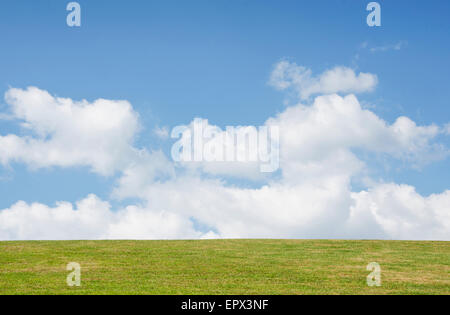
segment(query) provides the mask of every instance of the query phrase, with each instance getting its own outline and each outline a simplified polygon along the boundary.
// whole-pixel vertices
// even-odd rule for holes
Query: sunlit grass
[[[271,294],[450,294],[450,242],[338,241],[258,240],[216,240],[210,241],[81,241],[59,242],[0,242],[0,294],[215,294],[256,294],[260,295]],[[81,264],[81,287],[69,287],[66,283],[66,266],[70,261]],[[382,287],[367,287],[366,278],[369,273],[365,267],[372,262],[380,263],[382,270]]]

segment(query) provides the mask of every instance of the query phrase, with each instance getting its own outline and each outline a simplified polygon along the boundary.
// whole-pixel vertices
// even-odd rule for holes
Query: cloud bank
[[[224,238],[348,238],[450,240],[450,191],[425,197],[417,193],[414,187],[402,184],[380,182],[370,178],[370,169],[364,157],[380,154],[388,159],[405,161],[412,165],[430,163],[448,156],[448,149],[436,141],[444,128],[435,125],[419,126],[408,117],[400,117],[390,124],[368,110],[363,109],[355,95],[341,96],[335,93],[361,92],[373,89],[377,83],[376,75],[356,73],[346,68],[335,68],[317,77],[312,77],[309,71],[294,64],[283,62],[275,67],[271,83],[281,89],[294,88],[302,100],[316,94],[328,94],[317,97],[310,105],[300,104],[286,108],[283,112],[267,119],[265,125],[280,127],[280,173],[267,177],[258,177],[258,169],[251,165],[229,164],[223,166],[191,165],[172,162],[162,151],[137,148],[132,143],[139,130],[139,116],[127,101],[98,100],[91,103],[56,97],[38,88],[10,89],[5,98],[15,118],[22,126],[26,134],[0,136],[0,161],[5,165],[12,162],[24,163],[34,168],[86,166],[101,176],[119,174],[112,197],[121,200],[128,198],[138,199],[139,203],[113,210],[110,202],[91,195],[75,204],[59,202],[53,206],[20,201],[6,209],[0,210],[0,240],[55,239],[175,239]],[[257,180],[256,188],[249,188],[224,179],[237,176]],[[366,188],[355,192],[352,186],[353,181],[367,182]]]

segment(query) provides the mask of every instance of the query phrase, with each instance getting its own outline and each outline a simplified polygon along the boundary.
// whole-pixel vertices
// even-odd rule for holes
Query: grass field
[[[0,294],[214,294],[259,294],[450,294],[450,242],[334,241],[258,240],[220,240],[214,241],[88,241],[66,242],[0,242]],[[78,262],[81,267],[81,287],[69,287],[66,283],[66,265],[70,262]],[[369,287],[365,281],[369,273],[365,267],[372,262],[380,263],[382,270],[382,287]]]

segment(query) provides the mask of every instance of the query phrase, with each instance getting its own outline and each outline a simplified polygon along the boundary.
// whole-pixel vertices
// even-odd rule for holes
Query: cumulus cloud
[[[361,177],[367,168],[365,161],[357,152],[385,155],[393,159],[403,159],[413,163],[447,157],[448,150],[435,141],[443,129],[435,125],[419,126],[408,117],[401,117],[392,123],[388,123],[369,110],[363,109],[355,95],[341,96],[335,94],[317,97],[311,105],[296,105],[267,120],[266,126],[280,126],[280,162],[281,174],[262,178],[259,187],[250,188],[227,183],[224,178],[237,172],[251,176],[253,171],[249,165],[240,170],[232,165],[195,165],[174,163],[161,151],[150,151],[133,147],[133,139],[139,127],[138,116],[128,102],[100,100],[92,103],[57,98],[39,89],[32,88],[27,90],[9,90],[6,101],[12,106],[15,117],[31,135],[7,135],[0,138],[0,158],[3,164],[13,161],[23,162],[36,167],[85,165],[103,176],[119,169],[120,174],[113,192],[115,199],[137,198],[140,203],[113,210],[110,204],[92,195],[74,205],[63,201],[52,207],[45,205],[19,202],[7,209],[0,210],[0,239],[155,239],[216,238],[366,238],[389,239],[433,239],[450,240],[450,191],[425,197],[418,194],[412,186],[375,182],[361,191],[352,191],[352,181]]]
[[[175,177],[175,165],[166,157],[162,151],[157,151],[149,153],[145,150],[140,150],[138,158],[135,158],[135,161],[124,168],[115,188],[113,192],[113,196],[120,199],[131,197],[135,197],[141,189],[150,183],[169,180]]]
[[[448,150],[434,143],[433,139],[440,134],[440,129],[437,125],[418,126],[407,117],[400,117],[391,125],[370,111],[363,109],[354,94],[344,97],[335,95],[317,97],[312,106],[299,105],[287,108],[284,112],[267,121],[267,125],[276,125],[280,127],[281,167],[285,178],[290,178],[294,180],[311,180],[332,174],[345,174],[350,177],[360,170],[363,164],[353,153],[355,149],[384,154],[416,164],[420,164],[446,157]]]
[[[223,128],[209,123],[208,119],[196,118],[187,125],[175,127],[171,137],[177,140],[172,153],[172,157],[176,156],[176,160],[178,165],[190,171],[199,171],[206,174],[249,179],[257,181],[268,177],[268,173],[277,171],[279,164],[278,133],[273,130],[266,129],[262,131],[265,126],[230,126]]]
[[[407,185],[387,184],[377,186],[372,189],[358,193],[352,195],[356,202],[351,211],[351,215],[348,223],[350,228],[357,228],[361,229],[364,221],[368,218],[376,226],[380,227],[387,236],[392,239],[430,240],[434,239],[449,240],[450,236],[450,189],[441,194],[434,194],[428,197],[424,197],[418,194],[413,187]]]
[[[29,204],[22,202],[18,202],[10,208],[0,211],[0,240],[31,240],[35,239],[44,240],[116,239],[178,239],[211,237],[212,233],[201,233],[194,230],[193,223],[189,218],[161,210],[156,212],[137,206],[131,206],[113,212],[109,203],[101,200],[96,195],[91,195],[76,204],[76,208],[68,202],[61,202],[52,207],[37,203]]]
[[[146,196],[157,204],[168,206],[172,209],[182,209],[183,213],[188,213],[207,226],[213,227],[221,237],[240,238],[371,238],[394,239],[449,239],[448,207],[450,200],[449,192],[425,198],[414,192],[413,187],[376,186],[371,190],[356,194],[352,193],[348,182],[341,178],[330,178],[320,183],[306,183],[294,185],[274,184],[257,189],[244,189],[233,187],[227,187],[219,183],[189,180],[181,180],[177,183],[166,183],[149,189]]]
[[[354,70],[346,67],[336,67],[317,76],[313,76],[312,71],[305,67],[286,61],[280,61],[275,67],[271,75],[269,84],[279,90],[285,90],[289,89],[297,93],[301,100],[305,100],[314,95],[322,94],[345,93],[360,93],[373,91],[378,83],[378,79],[376,75],[368,73],[362,73],[356,74]]]
[[[47,92],[34,87],[25,90],[19,89],[10,89],[5,96],[6,103],[10,106],[13,117],[20,122],[26,133],[22,136],[12,135],[0,136],[0,163],[5,165],[12,162],[23,162],[35,168],[55,166],[67,167],[80,165],[90,167],[93,171],[103,175],[109,175],[125,166],[131,160],[135,154],[132,144],[135,135],[139,128],[138,115],[128,101],[113,101],[102,99],[97,100],[91,103],[85,100],[77,102],[67,98],[59,98],[51,95]]]
[[[230,186],[220,180],[206,179],[197,174],[180,176],[165,182],[141,184],[139,189],[130,189],[135,197],[148,201],[148,207],[155,211],[162,208],[187,216],[191,216],[223,237],[230,238],[373,238],[396,239],[449,239],[449,225],[446,212],[449,192],[425,198],[414,192],[414,187],[374,184],[369,190],[356,193],[352,192],[351,180],[359,175],[366,165],[352,150],[362,150],[410,160],[421,159],[422,155],[432,152],[437,155],[442,153],[433,144],[433,139],[441,132],[437,126],[418,126],[408,118],[402,116],[390,125],[368,110],[363,110],[355,96],[340,97],[336,94],[317,98],[312,106],[297,105],[267,121],[267,125],[278,124],[281,134],[281,161],[282,177],[270,180],[263,187],[253,189]],[[423,205],[418,216],[414,209],[418,199]],[[387,204],[391,204],[389,211],[385,210]],[[428,221],[423,220],[423,216],[428,216]]]
[[[314,180],[322,176],[339,173],[351,176],[363,169],[364,163],[355,156],[353,150],[363,150],[377,154],[383,154],[407,161],[413,165],[419,165],[443,158],[448,154],[448,150],[434,143],[433,139],[441,133],[440,129],[437,125],[419,126],[408,117],[399,117],[393,124],[389,124],[370,111],[363,109],[357,98],[353,94],[344,97],[334,94],[316,98],[312,105],[299,105],[288,107],[285,111],[266,121],[265,126],[276,126],[280,129],[281,162],[280,166],[285,180],[289,178],[299,180]],[[261,173],[258,162],[202,162],[180,163],[185,168],[200,170],[206,174],[237,177],[258,180],[268,178]],[[202,131],[211,128],[218,131],[214,139],[222,139],[225,131],[217,126],[210,124],[208,120],[197,118],[187,125],[188,130],[193,130],[198,124],[202,125]],[[203,137],[201,141],[205,143],[210,139]],[[189,137],[188,142],[193,146],[193,141]],[[237,150],[235,141],[233,152]]]
[[[450,205],[450,191],[426,197],[417,194],[412,186],[389,184],[378,185],[367,191],[352,194],[346,182],[331,179],[321,184],[283,185],[274,184],[257,189],[247,189],[227,187],[218,181],[197,179],[189,177],[163,183],[153,184],[145,194],[149,201],[145,206],[130,206],[113,212],[109,204],[92,195],[77,203],[76,208],[67,202],[59,203],[54,207],[38,204],[17,203],[10,208],[0,211],[0,240],[49,239],[187,239],[210,238],[355,238],[443,240],[449,240],[450,218],[448,210]],[[207,228],[202,231],[195,227],[193,218]]]

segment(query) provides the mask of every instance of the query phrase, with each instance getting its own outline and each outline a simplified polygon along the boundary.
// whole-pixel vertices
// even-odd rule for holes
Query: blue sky
[[[266,119],[286,110],[286,95],[267,84],[274,66],[279,60],[287,60],[306,67],[318,74],[336,66],[350,67],[356,71],[376,74],[380,82],[373,92],[359,95],[358,100],[381,118],[392,124],[398,116],[407,116],[420,125],[444,125],[450,121],[450,61],[449,20],[450,5],[448,1],[412,1],[400,0],[382,1],[382,27],[369,28],[366,23],[368,1],[353,0],[275,1],[264,0],[114,1],[78,1],[82,9],[82,27],[73,29],[66,25],[66,6],[69,1],[39,0],[3,0],[0,4],[0,93],[5,93],[10,87],[23,89],[33,85],[58,96],[91,101],[100,98],[115,100],[128,100],[139,114],[142,128],[135,145],[150,149],[162,148],[167,152],[172,142],[164,143],[152,133],[154,126],[169,127],[189,123],[195,117],[205,117],[213,124],[223,127],[229,125],[263,125]],[[19,200],[42,203],[51,205],[60,200],[76,202],[92,192],[106,201],[109,197],[118,176],[106,177],[93,174],[87,167],[61,168],[56,167],[33,170],[21,163],[14,163],[8,167],[0,168],[0,209],[7,208]],[[407,162],[391,161],[388,169],[373,161],[374,178],[414,186],[422,196],[449,190],[449,158],[416,169],[409,167]],[[0,135],[22,133],[16,121],[0,121]],[[0,102],[0,112],[8,112],[8,107],[3,98]],[[438,140],[444,145],[450,145],[448,137],[441,135]]]

